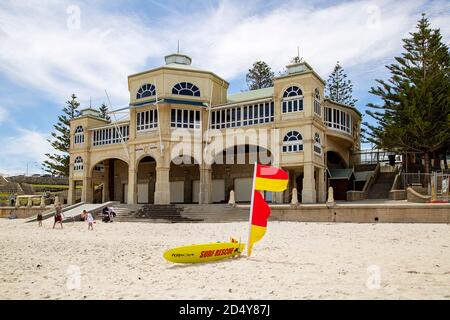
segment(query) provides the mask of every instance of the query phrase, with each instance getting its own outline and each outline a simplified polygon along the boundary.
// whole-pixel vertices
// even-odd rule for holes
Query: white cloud
[[[45,157],[45,153],[54,153],[50,145],[47,140],[50,136],[39,132],[25,129],[18,129],[16,134],[14,136],[0,137],[1,154],[0,161],[0,171],[9,174],[23,174],[26,170],[27,163],[28,163],[30,172],[41,172],[40,166]]]
[[[154,66],[161,62],[164,55],[173,51],[177,40],[181,40],[182,51],[191,55],[196,65],[209,69],[229,80],[239,77],[243,79],[247,69],[257,59],[265,60],[276,70],[281,70],[300,45],[301,53],[324,78],[338,59],[348,68],[357,65],[370,64],[398,52],[401,46],[400,39],[413,29],[421,11],[428,6],[434,21],[438,21],[447,38],[450,25],[448,2],[434,1],[430,5],[421,0],[403,1],[386,0],[378,1],[367,0],[314,7],[310,4],[293,1],[281,3],[274,10],[257,11],[262,2],[235,2],[223,1],[214,6],[206,5],[200,11],[179,14],[176,10],[167,10],[168,15],[158,24],[137,15],[113,14],[89,3],[80,5],[80,30],[70,30],[66,23],[72,16],[65,11],[72,3],[65,1],[51,1],[38,5],[22,1],[8,1],[0,5],[0,71],[16,82],[36,88],[56,100],[63,101],[74,91],[86,102],[89,96],[104,101],[104,88],[108,89],[115,103],[126,104],[128,99],[127,75],[144,69],[150,60]]]

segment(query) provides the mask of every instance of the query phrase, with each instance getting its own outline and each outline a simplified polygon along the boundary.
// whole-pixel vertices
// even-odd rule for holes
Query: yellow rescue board
[[[174,248],[164,252],[163,256],[167,260],[174,263],[198,263],[215,261],[232,257],[239,255],[244,250],[245,244],[234,242],[212,242],[214,243],[196,244]]]

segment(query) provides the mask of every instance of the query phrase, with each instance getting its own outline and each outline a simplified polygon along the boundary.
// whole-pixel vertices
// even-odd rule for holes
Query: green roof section
[[[369,180],[369,179],[374,173],[374,171],[363,171],[359,172],[355,172],[355,181],[365,181]]]
[[[343,107],[353,110],[361,117],[362,117],[362,115],[360,111],[354,106],[352,106],[337,102],[333,100],[328,97],[325,97],[324,100],[329,101],[329,102],[337,105]]]
[[[230,94],[227,97],[228,102],[226,103],[235,103],[247,101],[256,100],[273,97],[274,93],[274,87],[267,87],[269,88],[265,88],[248,91]]]
[[[349,180],[354,173],[353,169],[331,169],[330,171],[329,169],[330,179],[347,179]]]

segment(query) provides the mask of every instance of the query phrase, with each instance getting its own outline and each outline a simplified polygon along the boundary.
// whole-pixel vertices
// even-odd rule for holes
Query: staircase
[[[200,205],[190,204],[177,205],[173,204],[167,205],[156,205],[152,204],[138,205],[128,205],[123,204],[112,207],[117,214],[114,221],[125,222],[151,222],[174,223],[196,223],[200,222],[211,223],[225,222],[248,221],[249,217],[249,209],[229,207],[223,204]]]
[[[368,199],[388,199],[389,197],[389,192],[393,184],[396,174],[395,172],[379,172],[379,173],[374,183],[368,193]]]

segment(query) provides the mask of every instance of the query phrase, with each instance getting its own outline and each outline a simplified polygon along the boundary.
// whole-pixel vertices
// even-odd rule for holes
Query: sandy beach
[[[264,239],[255,245],[252,256],[199,265],[174,265],[164,260],[162,254],[164,250],[180,245],[216,241],[227,241],[229,236],[246,239],[247,223],[197,224],[124,223],[96,223],[94,231],[88,231],[86,223],[79,222],[65,224],[63,230],[52,230],[52,220],[44,221],[44,228],[38,228],[36,223],[26,223],[22,220],[0,219],[0,299],[450,299],[450,224],[349,224],[269,222],[268,231]]]

